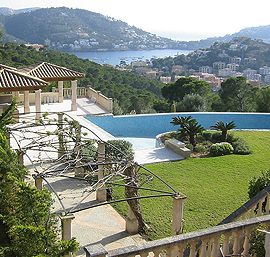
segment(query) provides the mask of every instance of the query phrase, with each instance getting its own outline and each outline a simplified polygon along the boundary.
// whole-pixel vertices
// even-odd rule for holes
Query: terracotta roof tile
[[[19,71],[4,68],[0,70],[0,92],[22,91],[36,90],[47,86],[48,84],[47,82],[43,80],[24,73],[18,72]]]
[[[71,70],[64,67],[59,66],[45,62],[44,62],[42,63],[41,63],[20,68],[18,70],[25,73],[42,79],[46,81],[62,81],[75,80],[75,79],[84,77],[84,74],[82,73]]]

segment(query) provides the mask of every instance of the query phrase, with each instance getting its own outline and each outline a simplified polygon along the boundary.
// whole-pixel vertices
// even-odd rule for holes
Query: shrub
[[[259,229],[266,230],[268,226],[261,224],[257,227],[252,230],[249,240],[250,245],[249,254],[251,254],[251,256],[256,256],[260,257],[261,256],[265,256],[266,252],[265,251],[265,234],[257,230]]]
[[[196,136],[196,139],[197,143],[202,143],[206,141],[204,137],[200,134]]]
[[[216,143],[221,141],[221,132],[215,132],[213,133],[212,134],[211,141],[212,143]]]
[[[207,148],[205,146],[201,145],[196,145],[193,150],[195,152],[201,153],[202,154],[206,152],[207,150]]]
[[[230,133],[228,133],[227,138],[227,142],[231,143],[232,145],[232,141],[233,142],[239,139],[240,138],[235,135],[236,134]]]
[[[249,192],[248,190],[249,197],[250,199],[256,195],[265,188],[269,185],[270,185],[270,170],[266,170],[265,172],[261,171],[261,175],[258,177],[253,177],[249,182]]]
[[[212,134],[213,133],[209,132],[206,131],[202,133],[203,138],[204,136],[205,141],[211,141],[212,137]]]
[[[223,143],[218,143],[214,144],[210,147],[210,151],[211,155],[215,156],[219,156],[231,154],[233,153],[233,148],[231,144],[227,142],[221,142]]]
[[[186,144],[186,148],[191,149],[189,150],[193,151],[194,147],[192,144]]]
[[[247,144],[244,140],[245,139],[240,138],[236,138],[238,139],[234,141],[233,140],[232,145],[234,149],[234,153],[236,154],[240,154],[244,155],[249,154],[252,152]]]
[[[115,158],[121,159],[124,158],[132,158],[134,157],[133,144],[125,140],[108,140],[105,149],[105,154]]]

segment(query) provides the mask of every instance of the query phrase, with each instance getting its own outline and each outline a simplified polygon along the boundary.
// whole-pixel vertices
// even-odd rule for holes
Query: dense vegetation
[[[85,77],[78,80],[78,86],[83,87],[90,86],[96,90],[100,91],[108,97],[112,97],[116,102],[116,106],[118,106],[118,114],[130,112],[142,98],[147,103],[142,106],[149,109],[154,101],[161,98],[161,89],[163,85],[162,82],[146,78],[132,73],[128,71],[121,71],[109,66],[103,65],[103,66],[91,61],[79,58],[74,55],[72,55],[53,50],[47,50],[46,48],[42,48],[38,51],[31,47],[29,47],[10,42],[0,46],[0,63],[3,64],[14,67],[19,67],[42,62],[48,62],[75,70],[81,72],[85,73]],[[50,90],[52,86],[57,87],[57,83],[52,83],[46,90]]]
[[[82,87],[89,86],[101,92],[105,95],[114,99],[114,114],[123,114],[130,113],[131,110],[136,110],[136,113],[167,112],[174,111],[212,111],[269,112],[270,108],[270,87],[259,88],[255,87],[246,81],[245,77],[229,78],[222,83],[219,95],[213,94],[209,84],[204,81],[199,81],[194,78],[181,78],[173,83],[165,85],[161,82],[154,79],[149,79],[135,74],[129,71],[121,71],[108,65],[100,65],[94,62],[65,53],[60,53],[59,51],[49,50],[44,47],[37,51],[34,48],[16,44],[16,43],[9,42],[0,46],[0,63],[10,66],[19,67],[42,62],[48,62],[85,73],[85,77],[78,81],[78,85]],[[173,59],[168,58],[151,60],[154,68],[159,61],[169,69],[167,61],[171,59],[170,65],[176,64],[178,60],[182,60],[184,63],[197,56],[194,61],[208,60],[210,58],[199,58],[195,53],[187,56],[179,56]],[[266,56],[269,51],[270,54],[270,46],[266,44],[265,48],[261,45],[264,50],[265,56],[263,60],[267,60]],[[219,49],[216,44],[212,47],[219,52],[223,50],[223,43]],[[52,86],[57,87],[57,83],[52,83],[44,90],[51,90]]]
[[[25,182],[28,174],[27,170],[19,162],[17,152],[11,150],[5,135],[8,130],[7,125],[13,122],[12,116],[15,109],[15,102],[13,101],[12,105],[4,112],[0,116],[0,198],[0,254],[7,257],[22,256],[26,257],[39,256],[51,256],[56,257],[67,256],[68,253],[77,251],[78,247],[78,243],[74,239],[66,241],[59,240],[59,235],[58,231],[56,214],[52,214],[50,210],[53,204],[53,200],[48,190],[44,189],[41,191]]]

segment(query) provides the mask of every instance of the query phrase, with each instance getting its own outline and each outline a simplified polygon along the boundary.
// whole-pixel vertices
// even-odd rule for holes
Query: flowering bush
[[[211,145],[210,150],[210,154],[214,156],[220,156],[225,155],[232,154],[234,150],[231,144],[227,142],[220,142],[222,143],[218,143]]]

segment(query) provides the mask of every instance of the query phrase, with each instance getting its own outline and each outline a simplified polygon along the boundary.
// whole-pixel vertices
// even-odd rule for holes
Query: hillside
[[[1,19],[4,35],[3,40],[8,35],[24,41],[28,43],[33,43],[49,45],[51,49],[67,51],[70,50],[89,51],[128,50],[151,49],[174,48],[178,48],[178,43],[170,39],[162,38],[132,26],[130,26],[126,23],[104,15],[80,9],[71,9],[63,7],[59,8],[52,8],[38,9],[28,12],[24,12],[13,15],[2,15]]]
[[[81,59],[73,55],[53,50],[47,50],[46,48],[42,48],[38,51],[31,47],[27,47],[24,45],[20,45],[9,42],[0,47],[0,63],[3,64],[14,67],[20,67],[43,62],[48,62],[69,68],[85,74],[84,78],[78,80],[78,86],[83,87],[90,86],[108,97],[111,97],[118,102],[119,107],[118,114],[130,112],[139,101],[144,101],[144,106],[149,103],[149,104],[161,98],[161,90],[163,83],[159,81],[140,76],[128,71],[120,71],[110,66],[104,65],[103,66],[91,61],[85,59]],[[50,91],[52,86],[57,87],[57,83],[53,83],[46,89]]]
[[[227,42],[216,42],[208,48],[197,50],[191,53],[186,56],[182,55],[175,57],[169,57],[156,59],[152,60],[152,67],[164,71],[168,75],[172,75],[172,67],[175,65],[179,65],[185,67],[186,72],[191,69],[199,71],[199,67],[206,66],[213,67],[213,62],[223,62],[227,64],[230,63],[230,58],[237,57],[242,58],[242,61],[239,66],[238,71],[241,72],[245,69],[249,68],[255,70],[259,71],[260,68],[264,66],[270,66],[270,44],[266,43],[261,40],[253,40],[247,37],[236,37]],[[245,58],[256,58],[252,62],[250,61],[244,62]],[[213,70],[214,73],[218,71]]]
[[[233,34],[229,34],[222,37],[213,37],[197,41],[177,41],[155,35],[147,32],[116,19],[86,10],[78,9],[71,9],[63,7],[59,8],[31,8],[16,10],[2,7],[0,10],[0,30],[3,30],[3,41],[7,42],[11,41],[19,43],[28,43],[49,45],[51,49],[63,51],[100,51],[125,50],[158,49],[170,48],[179,49],[192,49],[207,48],[216,42],[228,42],[235,37],[249,37],[253,39],[260,39],[266,42],[270,43],[270,25],[257,27],[245,28],[238,32]]]

